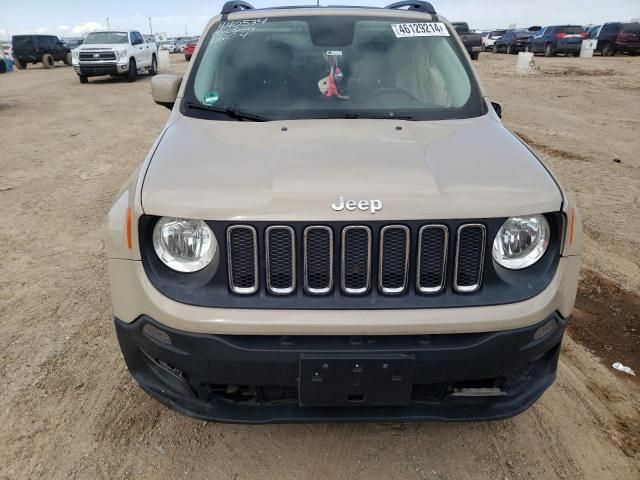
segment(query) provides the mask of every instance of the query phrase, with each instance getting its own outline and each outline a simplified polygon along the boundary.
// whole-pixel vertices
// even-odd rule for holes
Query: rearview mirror
[[[491,102],[491,104],[494,110],[499,118],[502,118],[502,108],[500,104],[495,102]]]
[[[160,74],[162,75],[157,75],[152,78],[151,85],[152,97],[157,104],[164,106],[169,109],[172,109],[175,103],[182,80],[182,76],[171,74]]]

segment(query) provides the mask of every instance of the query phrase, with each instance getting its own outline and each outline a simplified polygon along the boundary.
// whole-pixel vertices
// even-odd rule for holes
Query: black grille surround
[[[207,221],[218,240],[218,260],[199,272],[188,274],[178,273],[165,266],[155,254],[151,240],[153,228],[159,217],[143,215],[139,222],[142,262],[149,280],[163,294],[184,304],[223,308],[340,310],[345,309],[404,309],[449,308],[505,304],[523,301],[540,293],[553,278],[559,258],[562,217],[560,213],[545,214],[551,229],[551,241],[543,258],[533,266],[521,271],[511,271],[496,265],[491,256],[492,239],[507,218],[444,220],[417,220],[385,222],[245,222]],[[464,261],[464,272],[455,274],[459,229],[466,225],[482,226],[485,232],[484,253],[479,287],[472,291],[456,291],[455,286],[469,283],[473,272]],[[238,227],[255,231],[255,270],[250,270],[248,260],[243,267],[241,293],[232,291],[232,282],[237,273],[229,269],[228,233]],[[358,268],[342,269],[343,233],[355,230],[349,227],[361,227],[353,237]],[[289,257],[280,247],[267,255],[267,230],[271,227],[271,237],[281,242],[293,237],[294,253]],[[370,231],[370,255],[362,251],[362,232]],[[372,271],[365,291],[361,274],[367,267]],[[401,234],[408,231],[408,251],[403,251]],[[475,244],[461,237],[462,245],[472,250]],[[245,239],[244,258],[253,255],[252,249],[247,256],[246,247],[252,243]],[[356,292],[345,291],[345,286],[355,288]],[[404,254],[407,259],[406,266],[401,263]],[[391,254],[395,260],[383,260]],[[402,275],[403,266],[408,274]]]

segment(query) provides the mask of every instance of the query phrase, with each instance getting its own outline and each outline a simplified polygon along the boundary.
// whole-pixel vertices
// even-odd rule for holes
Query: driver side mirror
[[[491,102],[491,104],[494,110],[499,118],[502,118],[502,108],[500,104],[496,102]]]
[[[175,103],[182,80],[182,76],[171,74],[161,74],[152,77],[151,86],[152,96],[155,102],[171,110]]]

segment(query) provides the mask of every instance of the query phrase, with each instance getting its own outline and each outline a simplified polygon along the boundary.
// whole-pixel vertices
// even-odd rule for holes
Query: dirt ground
[[[293,479],[316,478],[363,479],[640,479],[640,382],[609,367],[613,361],[622,361],[640,373],[640,154],[640,59],[624,57],[584,59],[536,57],[537,71],[528,77],[514,75],[515,56],[482,54],[477,67],[493,100],[502,103],[505,123],[540,152],[578,202],[582,212],[587,239],[578,308],[562,353],[557,382],[532,409],[513,419],[494,423],[236,426],[203,423],[173,413],[143,393],[130,378],[119,351],[112,326],[103,242],[105,216],[117,191],[145,155],[166,120],[169,111],[152,103],[148,77],[133,84],[107,78],[82,86],[71,69],[63,66],[50,71],[35,67],[0,76],[0,370],[0,478],[148,478]],[[185,65],[173,55],[174,71],[181,72]]]

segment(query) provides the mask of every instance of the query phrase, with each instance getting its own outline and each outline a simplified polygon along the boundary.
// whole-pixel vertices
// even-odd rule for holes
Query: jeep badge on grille
[[[383,204],[381,200],[377,199],[367,200],[345,200],[343,196],[340,196],[338,202],[332,205],[332,209],[336,211],[341,211],[345,209],[349,211],[354,211],[358,209],[362,211],[366,211],[369,210],[371,214],[375,214],[375,213],[383,208]]]

